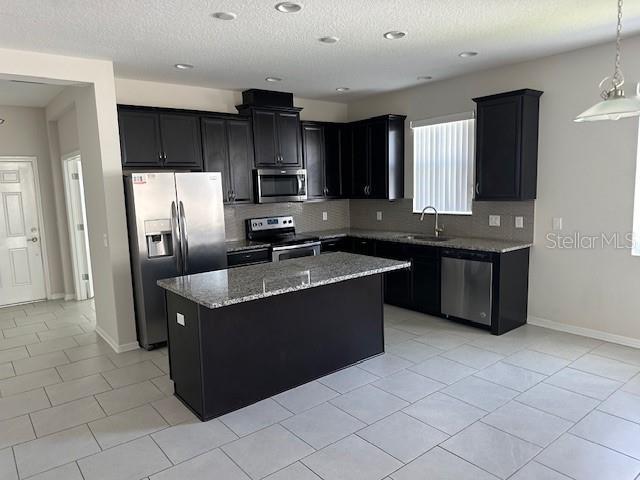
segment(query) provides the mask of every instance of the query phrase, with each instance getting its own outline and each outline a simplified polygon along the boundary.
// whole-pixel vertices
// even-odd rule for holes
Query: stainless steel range
[[[297,234],[295,230],[295,223],[292,216],[278,216],[274,217],[267,217],[246,219],[246,235],[249,240],[267,242],[272,245],[272,261],[277,262],[283,260],[308,256],[315,256],[320,254],[320,241],[318,237],[307,235]]]

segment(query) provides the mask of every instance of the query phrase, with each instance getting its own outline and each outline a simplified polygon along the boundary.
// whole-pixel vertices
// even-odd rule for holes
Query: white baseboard
[[[66,297],[64,293],[53,293],[47,296],[47,300],[53,300],[66,299]]]
[[[69,301],[77,299],[76,298],[75,294],[65,294],[64,297],[65,301]]]
[[[107,342],[116,353],[122,353],[140,348],[138,342],[132,342],[125,344],[121,345],[114,341],[103,329],[96,325],[95,329],[97,334],[106,342]]]
[[[618,335],[598,330],[575,326],[538,317],[532,316],[528,316],[528,323],[534,325],[568,333],[579,335],[635,348],[640,348],[640,339]]]

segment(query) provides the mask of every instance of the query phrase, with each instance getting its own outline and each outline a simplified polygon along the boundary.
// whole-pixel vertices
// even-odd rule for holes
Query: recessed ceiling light
[[[478,55],[478,52],[472,51],[466,51],[459,53],[459,57],[464,58],[469,58]]]
[[[346,92],[350,90],[350,88],[346,87],[340,87],[336,88],[336,91],[340,93]]]
[[[175,64],[174,67],[179,70],[189,70],[194,68],[194,66],[189,64],[181,63],[177,63],[179,64]]]
[[[406,32],[400,31],[389,31],[385,33],[384,32],[383,37],[386,39],[398,39],[402,38],[406,36]]]
[[[302,9],[302,5],[296,3],[290,2],[282,2],[275,5],[275,9],[281,12],[286,13],[294,13],[298,12]]]
[[[431,76],[425,75],[423,76],[419,76],[418,75],[417,80],[424,81],[428,81],[433,79],[433,77]]]
[[[268,76],[270,77],[266,77],[265,80],[267,82],[278,82],[282,81],[282,78],[278,77]]]
[[[328,44],[333,44],[338,42],[339,40],[339,38],[334,36],[326,36],[318,39],[320,42]]]
[[[229,21],[229,20],[233,20],[238,16],[234,13],[230,12],[216,12],[211,15],[211,16],[216,19]]]

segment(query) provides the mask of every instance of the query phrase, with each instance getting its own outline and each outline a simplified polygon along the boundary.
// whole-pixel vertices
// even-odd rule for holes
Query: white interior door
[[[81,159],[78,154],[64,159],[64,180],[68,220],[74,275],[74,281],[77,301],[94,297],[86,214],[86,208],[83,185],[83,180]]]
[[[46,290],[44,277],[38,209],[33,166],[30,161],[0,160],[0,305],[6,305],[41,300],[46,298]]]

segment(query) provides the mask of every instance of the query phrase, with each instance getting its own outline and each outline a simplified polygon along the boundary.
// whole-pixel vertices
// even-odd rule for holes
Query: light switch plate
[[[176,313],[176,319],[178,324],[182,326],[185,326],[185,320],[184,315],[180,313]]]
[[[516,216],[515,219],[515,228],[520,229],[524,228],[524,217],[522,216]]]
[[[501,219],[500,215],[489,215],[489,226],[498,227],[501,225]]]
[[[327,221],[328,219],[328,213],[325,211],[323,211],[322,214],[322,219],[323,221]]]
[[[376,213],[376,217],[377,221],[382,221],[383,216],[382,211],[377,211]]]
[[[554,231],[559,231],[563,229],[563,218],[561,217],[554,217],[552,221],[552,227]]]

